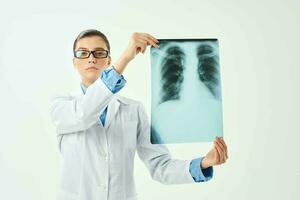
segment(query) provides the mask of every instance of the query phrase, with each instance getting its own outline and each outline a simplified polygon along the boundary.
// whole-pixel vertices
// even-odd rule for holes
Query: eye
[[[95,51],[94,54],[95,57],[106,57],[107,56],[107,52],[105,51]]]
[[[75,52],[75,56],[80,58],[81,57],[85,57],[89,55],[89,52],[87,51],[81,50],[79,50]]]

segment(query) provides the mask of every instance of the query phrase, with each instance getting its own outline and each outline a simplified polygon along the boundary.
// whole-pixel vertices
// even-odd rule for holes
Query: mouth
[[[85,69],[91,71],[100,70],[98,68],[94,67],[89,67]]]

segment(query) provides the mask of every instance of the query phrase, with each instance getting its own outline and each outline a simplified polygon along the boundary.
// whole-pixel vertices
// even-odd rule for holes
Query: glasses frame
[[[89,58],[92,53],[94,57],[95,58],[107,58],[110,54],[108,50],[98,50],[90,51],[81,49],[79,50],[74,51],[74,57],[80,59],[84,59]],[[82,51],[89,52],[88,56],[84,57],[85,58],[78,57],[76,56],[76,52],[79,52],[77,51]],[[100,52],[98,51],[106,52],[106,57],[97,57],[95,56],[95,52]]]

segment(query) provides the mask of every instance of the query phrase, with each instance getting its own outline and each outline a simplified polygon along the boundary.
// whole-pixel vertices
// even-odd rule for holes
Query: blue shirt
[[[112,92],[112,93],[116,93],[122,89],[125,86],[126,82],[123,75],[119,74],[114,68],[113,66],[110,66],[102,72],[101,77],[102,80],[105,84]],[[202,160],[205,157],[199,157],[194,159],[190,162],[189,171],[195,182],[205,182],[211,179],[213,175],[213,167],[209,167],[205,169],[201,169],[200,164]],[[107,112],[107,106],[101,115],[100,115],[99,119],[103,125],[104,127],[105,123],[105,120]],[[81,82],[81,87],[83,91],[84,95],[85,94],[87,87],[83,84]]]

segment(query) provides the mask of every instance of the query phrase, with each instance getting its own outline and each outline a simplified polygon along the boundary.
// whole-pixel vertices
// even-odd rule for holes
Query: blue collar
[[[84,94],[86,93],[87,87],[82,83],[80,83],[81,88]]]

